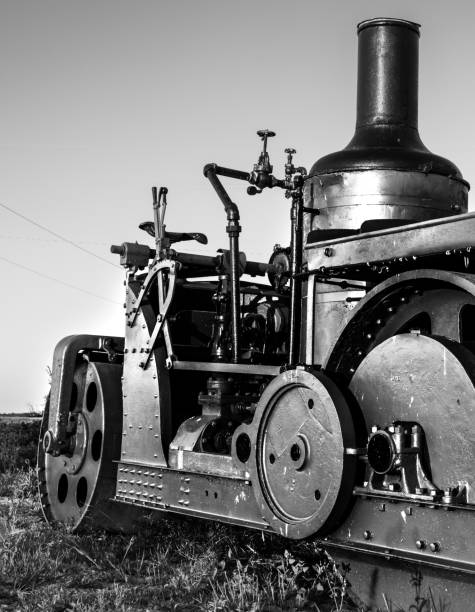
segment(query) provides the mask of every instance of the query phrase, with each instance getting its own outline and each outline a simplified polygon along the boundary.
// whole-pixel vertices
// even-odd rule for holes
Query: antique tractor
[[[267,148],[272,131],[259,131],[264,147],[251,173],[208,164],[203,170],[224,206],[229,246],[213,257],[176,252],[175,244],[186,239],[206,243],[203,233],[169,233],[164,222],[168,189],[153,189],[154,220],[140,226],[154,238],[154,246],[127,242],[113,247],[126,271],[125,337],[69,336],[55,348],[51,391],[39,451],[39,486],[45,519],[78,527],[88,523],[128,530],[143,510],[191,515],[277,533],[288,538],[318,538],[337,558],[351,560],[350,580],[365,600],[376,605],[382,592],[405,604],[411,572],[420,572],[434,593],[441,589],[456,609],[472,595],[475,570],[475,541],[470,535],[475,509],[475,264],[475,214],[467,213],[468,184],[453,163],[428,151],[418,134],[418,24],[398,19],[376,19],[360,22],[356,133],[347,148],[319,159],[309,171],[294,165],[294,149],[287,149],[283,177],[275,177]],[[283,189],[291,207],[290,248],[276,247],[268,263],[252,262],[239,250],[240,212],[225,190],[221,176],[244,181],[251,197],[268,188]]]

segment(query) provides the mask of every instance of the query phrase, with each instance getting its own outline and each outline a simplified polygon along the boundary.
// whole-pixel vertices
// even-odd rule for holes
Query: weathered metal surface
[[[447,160],[431,153],[423,144],[418,134],[418,52],[419,24],[399,19],[372,19],[359,24],[357,115],[355,135],[346,148],[321,158],[312,167],[305,189],[305,208],[319,209],[320,215],[310,215],[307,221],[307,230],[312,225],[319,228],[359,228],[363,222],[372,219],[421,220],[466,211],[468,186],[455,165]]]
[[[48,446],[48,452],[59,452],[67,437],[66,427],[67,427],[71,399],[73,391],[73,379],[77,363],[79,351],[109,351],[112,345],[118,351],[123,351],[124,339],[119,337],[109,337],[83,334],[65,337],[56,345],[53,358],[50,400],[51,409],[49,419]]]
[[[448,612],[456,612],[460,610],[468,610],[471,602],[475,600],[475,580],[474,575],[454,569],[449,571],[433,564],[429,554],[423,557],[407,555],[402,561],[387,554],[387,549],[380,550],[375,554],[369,553],[365,545],[357,545],[346,548],[334,547],[329,541],[325,545],[334,560],[349,567],[347,575],[349,595],[359,603],[362,610],[434,610]]]
[[[425,565],[460,572],[475,579],[475,544],[467,527],[474,521],[473,511],[465,510],[446,511],[424,507],[411,503],[383,501],[369,498],[357,500],[350,515],[342,525],[323,541],[334,547],[349,550],[358,550],[360,554],[367,553],[374,564],[378,563],[378,559],[388,559],[411,562],[418,561]]]
[[[456,273],[439,270],[416,270],[396,275],[379,284],[368,293],[342,321],[341,326],[323,360],[323,367],[349,380],[366,354],[380,342],[401,331],[417,316],[426,312],[430,322],[431,333],[441,335],[460,342],[460,314],[464,306],[475,304],[475,279],[473,275]],[[420,320],[412,326],[421,326]]]
[[[118,468],[117,489],[115,499],[139,507],[162,510],[201,517],[265,530],[269,529],[269,525],[261,516],[255,500],[250,481],[231,477],[218,477],[207,474],[156,468],[145,465],[120,462]]]
[[[123,460],[146,462],[152,465],[167,465],[166,457],[171,435],[171,409],[169,373],[165,366],[166,353],[164,347],[160,346],[152,352],[147,368],[141,367],[145,355],[151,344],[151,335],[156,323],[156,318],[150,305],[144,303],[135,315],[131,326],[126,325],[125,354],[122,384],[123,406],[123,423],[121,456]],[[138,294],[138,282],[129,282],[127,298],[127,304],[131,307]]]
[[[337,269],[341,267],[364,265],[373,262],[391,260],[395,258],[410,258],[447,252],[447,250],[470,249],[475,246],[475,213],[468,213],[463,215],[413,224],[402,227],[378,231],[306,245],[308,270],[317,270],[323,267],[329,271],[333,268]]]
[[[304,329],[305,363],[310,364],[321,364],[333,341],[340,330],[343,321],[365,294],[365,283],[361,283],[361,290],[356,289],[350,290],[340,289],[332,285],[316,282],[314,278],[313,295],[309,294],[306,304],[307,318]],[[312,288],[312,282],[309,278],[309,284]]]
[[[472,425],[475,418],[475,357],[472,352],[459,344],[445,339],[437,339],[412,333],[393,336],[373,349],[358,367],[351,381],[350,387],[361,409],[368,427],[400,421],[415,421],[422,426],[427,443],[429,464],[433,482],[439,490],[458,487],[466,489],[468,502],[475,503],[473,495],[475,454],[475,432]]]
[[[250,425],[242,425],[235,432],[233,454],[239,462],[240,454],[235,442],[242,436],[248,436],[251,450],[247,461],[244,456],[241,462],[250,472],[254,491],[260,511],[275,531],[289,538],[301,538],[329,528],[346,509],[351,497],[355,475],[356,457],[345,453],[345,448],[355,446],[355,433],[351,415],[345,400],[334,384],[323,375],[298,368],[284,372],[267,386],[259,401],[253,421]]]
[[[305,237],[313,229],[359,229],[366,220],[386,219],[403,222],[419,222],[467,211],[467,189],[464,184],[443,176],[388,169],[375,169],[368,171],[361,170],[320,175],[307,180],[305,186],[305,205],[312,209],[318,209],[319,213],[306,215],[304,229]]]
[[[280,367],[276,366],[247,364],[235,364],[220,362],[209,362],[185,361],[175,361],[173,364],[173,369],[180,370],[185,370],[232,374],[247,374],[271,376],[275,376],[280,372]]]
[[[76,529],[89,522],[111,528],[120,528],[116,513],[120,509],[109,501],[114,494],[116,479],[116,466],[114,462],[120,455],[121,409],[120,386],[121,365],[83,362],[76,368],[73,379],[75,390],[69,401],[70,408],[69,417],[70,428],[74,426],[76,430],[70,439],[70,452],[55,456],[43,452],[41,445],[39,451],[39,485],[43,513],[48,521],[65,523]],[[52,403],[49,409],[54,418],[55,410]]]

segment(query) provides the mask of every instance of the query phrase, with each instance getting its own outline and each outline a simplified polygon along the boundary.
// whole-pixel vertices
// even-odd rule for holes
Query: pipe
[[[292,197],[291,218],[291,265],[290,288],[290,321],[289,344],[289,365],[294,365],[298,362],[299,356],[299,333],[298,324],[300,320],[301,304],[301,290],[302,282],[298,274],[301,270],[303,245],[302,233],[303,219],[303,198],[302,185],[300,185]]]
[[[203,172],[210,182],[224,206],[226,213],[228,222],[226,230],[229,237],[230,263],[231,316],[232,334],[232,363],[239,363],[240,344],[239,340],[240,312],[240,291],[239,282],[240,272],[239,268],[240,264],[239,259],[239,236],[241,229],[239,222],[240,218],[238,208],[236,204],[232,202],[227,192],[217,176],[219,174],[226,176],[243,180],[248,180],[249,174],[240,171],[220,167],[215,164],[207,164],[204,168]]]

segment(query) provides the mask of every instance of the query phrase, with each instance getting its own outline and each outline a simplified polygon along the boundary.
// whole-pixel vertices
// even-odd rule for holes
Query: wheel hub
[[[109,500],[114,494],[114,459],[118,459],[120,455],[121,402],[120,393],[120,366],[89,363],[80,363],[76,369],[73,379],[68,428],[71,435],[69,442],[61,454],[45,453],[45,444],[39,444],[38,464],[39,487],[44,515],[49,522],[61,522],[77,529],[93,516],[95,521],[108,526]],[[49,410],[56,409],[52,405],[44,415],[43,432],[48,428]],[[48,437],[47,430],[43,440]]]

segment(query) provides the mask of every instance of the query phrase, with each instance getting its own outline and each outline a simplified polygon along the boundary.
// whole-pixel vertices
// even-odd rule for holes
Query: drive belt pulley
[[[344,397],[335,384],[324,374],[298,368],[283,372],[270,383],[260,398],[253,421],[250,425],[243,425],[237,430],[233,443],[235,457],[248,468],[257,502],[262,515],[274,530],[287,537],[298,539],[314,534],[321,534],[334,526],[345,512],[352,496],[356,466],[355,448],[356,438],[352,415]]]

